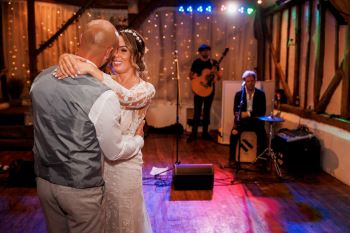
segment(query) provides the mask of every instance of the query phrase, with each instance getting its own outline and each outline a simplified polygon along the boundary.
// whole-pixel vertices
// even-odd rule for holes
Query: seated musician
[[[265,122],[258,119],[258,117],[265,115],[266,109],[266,100],[265,93],[261,90],[255,88],[255,85],[257,77],[256,73],[254,71],[246,70],[242,76],[243,82],[241,91],[237,92],[234,99],[234,114],[235,118],[233,127],[231,132],[230,139],[230,153],[229,162],[231,165],[235,162],[236,154],[236,148],[240,135],[244,131],[254,131],[257,136],[257,151],[258,155],[263,152],[266,146],[266,133],[264,125]]]

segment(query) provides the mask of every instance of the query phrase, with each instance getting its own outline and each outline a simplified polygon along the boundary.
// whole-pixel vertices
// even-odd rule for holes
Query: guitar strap
[[[214,60],[212,59],[210,59],[212,67],[213,69],[214,65]]]
[[[214,66],[214,59],[210,59],[210,62],[212,66],[211,70]],[[217,69],[216,70],[217,72]]]

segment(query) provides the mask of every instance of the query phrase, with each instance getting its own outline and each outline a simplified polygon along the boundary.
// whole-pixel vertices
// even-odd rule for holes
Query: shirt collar
[[[245,93],[249,94],[248,93],[248,91],[245,85]],[[255,87],[252,93],[253,96],[255,92],[255,91]]]

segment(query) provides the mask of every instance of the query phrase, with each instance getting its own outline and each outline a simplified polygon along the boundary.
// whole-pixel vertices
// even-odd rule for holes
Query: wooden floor
[[[325,173],[314,175],[304,175],[292,176],[285,173],[283,180],[278,179],[274,172],[262,172],[253,167],[248,167],[257,171],[240,170],[236,175],[232,169],[222,169],[220,165],[225,164],[228,158],[228,146],[218,144],[214,142],[198,140],[190,144],[185,143],[185,136],[180,137],[178,155],[182,164],[192,164],[213,163],[215,170],[214,189],[210,191],[182,191],[174,190],[171,186],[172,178],[170,173],[157,179],[149,175],[152,167],[172,167],[176,159],[176,139],[175,135],[151,134],[147,136],[144,149],[144,191],[146,204],[151,220],[154,232],[161,233],[197,233],[270,232],[350,232],[350,188]],[[2,184],[0,188],[0,232],[29,232],[38,233],[45,232],[45,224],[35,188],[10,188],[3,185],[7,174],[0,174]],[[12,160],[19,158],[31,158],[30,152],[10,152],[2,151],[0,155],[0,163],[8,163]]]

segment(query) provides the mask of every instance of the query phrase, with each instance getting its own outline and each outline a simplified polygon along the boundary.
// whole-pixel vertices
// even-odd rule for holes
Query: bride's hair
[[[126,45],[131,52],[131,62],[133,66],[136,70],[140,78],[145,79],[147,76],[147,68],[144,59],[144,54],[145,56],[146,49],[143,37],[136,31],[132,29],[124,29],[119,32],[120,36],[124,39]]]

